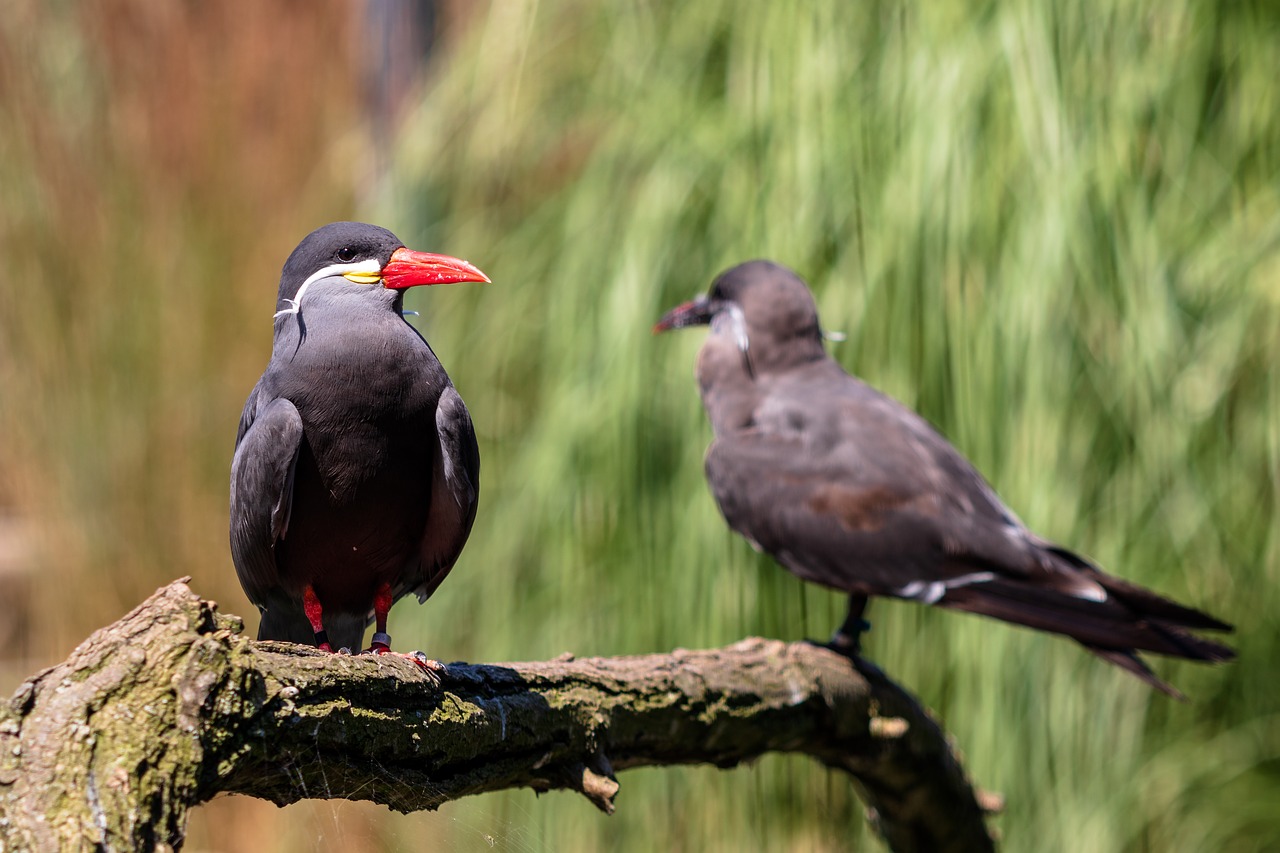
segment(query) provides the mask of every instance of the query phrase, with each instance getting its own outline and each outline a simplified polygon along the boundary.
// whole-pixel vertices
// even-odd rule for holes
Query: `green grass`
[[[874,605],[868,654],[940,714],[979,785],[1006,794],[1007,812],[995,822],[1010,851],[1270,850],[1280,845],[1280,626],[1280,509],[1280,89],[1274,84],[1280,20],[1266,3],[1101,1],[1069,10],[1033,2],[729,4],[725,3],[564,3],[500,4],[459,27],[402,129],[391,174],[395,192],[359,215],[389,225],[412,246],[468,257],[496,284],[412,292],[409,304],[473,412],[483,452],[481,514],[458,568],[429,604],[395,609],[392,633],[445,659],[494,660],[644,652],[727,643],[748,634],[823,638],[840,621],[840,597],[801,584],[726,531],[702,480],[701,455],[710,437],[691,374],[701,333],[653,337],[648,329],[664,309],[704,289],[717,270],[754,256],[793,266],[813,284],[825,326],[849,335],[831,349],[847,368],[922,412],[968,455],[1027,524],[1121,574],[1237,623],[1240,661],[1218,668],[1155,662],[1194,701],[1174,704],[1066,641],[894,601]],[[45,608],[80,613],[83,632],[152,586],[184,572],[242,613],[224,546],[226,468],[240,403],[265,359],[276,268],[310,225],[351,215],[337,162],[360,145],[341,135],[342,109],[317,112],[286,144],[264,140],[282,165],[236,181],[235,147],[220,172],[159,201],[101,138],[125,147],[109,119],[119,77],[97,82],[94,53],[46,20],[48,54],[29,92],[59,94],[49,133],[66,144],[96,202],[86,214],[55,176],[20,181],[48,151],[0,123],[0,178],[15,180],[0,232],[15,276],[0,295],[0,428],[8,435],[0,499],[58,532]],[[846,781],[797,758],[771,757],[750,768],[645,770],[623,774],[618,814],[606,820],[578,797],[515,792],[451,804],[438,814],[381,819],[375,810],[287,809],[285,849],[368,848],[554,850],[825,850],[874,845]],[[118,577],[107,602],[58,604],[68,583]],[[63,251],[68,229],[89,234],[110,272]],[[35,109],[5,91],[6,120]],[[294,164],[290,150],[334,138]],[[210,847],[230,829],[200,825]],[[234,139],[244,107],[217,138]],[[38,281],[44,301],[16,285]]]

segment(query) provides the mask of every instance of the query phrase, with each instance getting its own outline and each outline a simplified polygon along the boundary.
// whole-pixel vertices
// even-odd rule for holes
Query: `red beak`
[[[382,270],[383,286],[390,289],[403,289],[414,286],[468,282],[480,282],[489,283],[490,279],[479,269],[467,262],[450,256],[415,251],[402,247],[395,251]]]
[[[682,304],[672,309],[662,316],[652,329],[655,334],[671,330],[697,325],[708,325],[721,305],[713,301],[707,296],[701,296],[696,299]]]

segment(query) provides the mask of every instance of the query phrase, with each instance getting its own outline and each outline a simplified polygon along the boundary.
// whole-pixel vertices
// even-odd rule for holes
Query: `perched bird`
[[[232,555],[243,590],[262,613],[258,638],[360,650],[366,625],[376,620],[371,651],[388,652],[387,615],[394,601],[411,592],[424,602],[444,579],[463,549],[475,518],[478,496],[479,452],[469,412],[431,348],[402,315],[403,289],[417,285],[490,281],[478,268],[453,257],[411,251],[387,229],[363,223],[339,222],[321,227],[304,238],[284,264],[279,287],[271,361],[244,404],[231,471],[230,538]]]
[[[1155,676],[1136,652],[1143,651],[1200,661],[1226,661],[1235,657],[1231,648],[1191,635],[1190,629],[1230,631],[1232,626],[1106,573],[1085,559],[1032,533],[1008,510],[974,467],[920,416],[847,373],[825,351],[815,303],[806,285],[792,270],[759,259],[729,269],[715,279],[709,294],[672,309],[661,318],[654,331],[709,324],[711,330],[697,358],[697,380],[715,437],[705,456],[705,474],[728,525],[800,578],[849,593],[849,615],[830,643],[833,648],[856,655],[868,596],[887,596],[980,614],[1071,637],[1092,652],[1172,696],[1181,694]]]

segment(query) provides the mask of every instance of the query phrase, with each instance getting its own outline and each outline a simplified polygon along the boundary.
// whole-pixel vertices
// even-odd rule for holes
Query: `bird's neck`
[[[779,351],[758,352],[750,348],[745,354],[739,349],[722,341],[709,341],[698,354],[697,374],[703,403],[716,435],[720,436],[755,427],[760,406],[781,385],[838,367],[821,346],[785,351],[786,358],[778,358]]]

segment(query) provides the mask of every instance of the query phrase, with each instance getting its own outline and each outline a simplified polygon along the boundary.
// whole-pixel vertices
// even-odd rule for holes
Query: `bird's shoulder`
[[[246,399],[239,422],[236,436],[235,447],[239,448],[246,434],[253,424],[257,417],[260,404],[269,401],[269,392],[264,389],[266,378],[265,373],[252,388]]]
[[[445,481],[460,503],[469,507],[470,514],[474,516],[474,506],[477,499],[480,462],[478,444],[472,420],[466,405],[451,382],[442,390],[436,412],[437,433],[441,448],[442,473]]]
[[[764,388],[748,425],[730,434],[719,435],[707,454],[708,469],[751,471],[754,477],[767,478],[778,487],[828,508],[899,505],[939,514],[975,515],[1017,523],[976,468],[919,414],[830,361]]]
[[[290,394],[286,371],[281,370],[274,356],[247,396],[242,411],[237,430],[236,447],[240,446],[247,433],[274,401],[278,399],[285,399],[296,406],[300,401],[295,399],[296,395]]]

